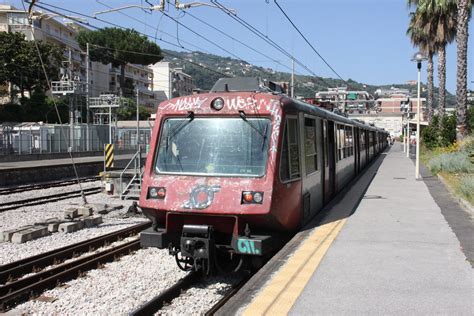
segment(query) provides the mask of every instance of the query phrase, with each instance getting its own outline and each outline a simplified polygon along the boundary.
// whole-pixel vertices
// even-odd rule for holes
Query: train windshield
[[[264,175],[266,163],[271,123],[269,119],[259,118],[196,118],[187,116],[187,118],[170,118],[165,121],[161,130],[160,141],[155,168],[157,173],[190,174],[213,176],[237,176],[256,177]]]

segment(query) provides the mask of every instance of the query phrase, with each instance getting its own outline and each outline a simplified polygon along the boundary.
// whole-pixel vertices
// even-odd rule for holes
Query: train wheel
[[[231,273],[239,271],[243,264],[244,260],[243,256],[241,255],[237,255],[234,253],[230,253],[226,251],[216,251],[215,258],[215,264],[220,273]]]
[[[194,264],[194,262],[192,258],[188,257],[181,257],[181,252],[177,252],[175,255],[175,259],[178,266],[181,270],[185,271],[189,271],[193,270]]]

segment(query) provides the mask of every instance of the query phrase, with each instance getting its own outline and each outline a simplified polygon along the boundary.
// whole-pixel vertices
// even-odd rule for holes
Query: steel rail
[[[60,186],[77,184],[77,180],[66,180],[50,182],[36,184],[24,185],[14,187],[0,188],[0,195],[5,195],[24,192],[27,191],[56,187]],[[100,176],[96,176],[92,177],[79,178],[81,183],[90,182],[100,180]]]
[[[163,304],[170,302],[175,298],[179,297],[183,291],[189,288],[198,281],[201,275],[196,272],[191,272],[181,279],[176,283],[172,286],[150,300],[129,314],[133,316],[144,316],[151,315],[155,313],[165,305]]]
[[[20,207],[31,206],[42,204],[46,202],[54,202],[70,198],[77,197],[81,196],[81,190],[75,190],[77,191],[72,191],[55,194],[20,200],[10,202],[0,203],[0,212],[15,209]],[[90,195],[100,193],[102,189],[101,187],[94,187],[88,188],[83,190],[85,195]]]
[[[255,273],[249,273],[247,276],[243,277],[243,278],[239,283],[232,287],[232,289],[228,292],[215,304],[203,315],[207,316],[211,316],[215,314],[221,307],[225,305],[225,303],[237,293],[248,281],[254,274]]]
[[[74,256],[94,250],[108,244],[138,233],[152,225],[149,221],[129,227],[84,241],[40,254],[13,262],[0,266],[0,284],[4,284],[10,280],[15,280],[27,274],[37,271],[54,264],[74,257]]]
[[[87,256],[74,261],[57,266],[56,267],[11,283],[0,288],[0,311],[5,311],[13,307],[19,303],[23,302],[47,290],[55,287],[61,283],[80,277],[86,271],[100,267],[101,265],[114,260],[118,257],[128,254],[141,248],[139,239],[130,241],[118,246],[104,250],[98,253]]]

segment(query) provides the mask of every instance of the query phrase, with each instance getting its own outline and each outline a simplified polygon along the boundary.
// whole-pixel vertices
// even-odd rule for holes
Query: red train
[[[168,248],[183,270],[195,269],[208,273],[217,268],[232,266],[237,269],[245,260],[264,256],[272,251],[283,233],[295,231],[309,220],[386,146],[387,132],[357,122],[269,90],[256,78],[228,78],[217,81],[210,93],[172,99],[159,104],[151,141],[152,147],[146,163],[139,205],[146,216],[153,221],[153,227],[141,234],[141,242],[144,247]]]

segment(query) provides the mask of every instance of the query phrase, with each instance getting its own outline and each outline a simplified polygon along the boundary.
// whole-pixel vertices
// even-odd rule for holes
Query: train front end
[[[144,247],[168,248],[170,253],[175,256],[178,266],[184,270],[200,270],[209,274],[216,270],[225,271],[239,269],[247,257],[260,258],[273,250],[275,243],[275,234],[271,232],[284,230],[287,220],[272,212],[272,189],[275,178],[275,169],[280,130],[281,116],[280,97],[266,93],[212,93],[178,98],[160,103],[152,138],[152,148],[146,163],[139,205],[146,216],[153,221],[152,227],[141,234],[141,242]]]

